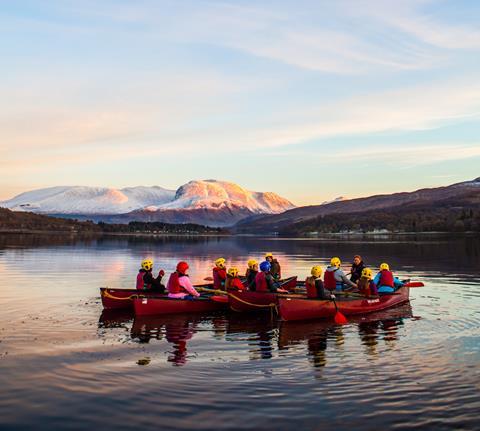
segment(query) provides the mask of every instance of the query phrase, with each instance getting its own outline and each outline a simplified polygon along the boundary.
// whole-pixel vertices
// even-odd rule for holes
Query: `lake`
[[[77,238],[53,235],[0,235],[0,429],[5,430],[100,429],[105,430],[164,429],[208,430],[214,429],[301,430],[333,428],[337,430],[408,429],[456,430],[479,429],[480,403],[480,241],[479,237],[417,236],[365,238],[295,239],[247,237],[168,237],[152,238],[126,237]],[[169,274],[180,259],[189,261],[192,281],[200,282],[211,273],[213,259],[221,256],[243,269],[248,258],[261,256],[271,250],[281,262],[284,275],[297,275],[303,279],[315,263],[325,267],[332,256],[340,256],[344,262],[350,262],[354,254],[361,254],[367,264],[376,267],[385,260],[400,277],[424,282],[426,287],[411,289],[411,303],[382,313],[349,319],[347,326],[335,326],[332,321],[282,322],[265,315],[217,314],[157,317],[137,320],[127,313],[103,313],[98,290],[100,286],[132,288],[142,257],[153,256],[156,271],[163,267]]]

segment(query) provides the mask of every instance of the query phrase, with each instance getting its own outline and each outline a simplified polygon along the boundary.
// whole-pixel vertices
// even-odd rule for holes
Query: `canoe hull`
[[[166,295],[164,294],[147,292],[135,289],[121,289],[107,288],[101,287],[100,291],[103,308],[108,310],[115,309],[128,309],[133,310],[133,304],[132,300],[134,296],[143,295],[141,296],[156,297],[161,297]]]
[[[230,291],[228,297],[228,303],[232,311],[239,312],[252,312],[265,311],[276,307],[277,303],[277,294],[273,293],[265,292],[245,291]]]
[[[255,312],[268,310],[276,307],[278,302],[276,293],[264,292],[260,292],[244,290],[245,291],[230,291],[228,298],[230,309],[237,312]],[[285,290],[294,291],[297,286],[297,277],[296,276],[281,280],[280,287]]]
[[[284,321],[299,320],[306,320],[322,318],[332,318],[335,314],[335,307],[333,302],[328,300],[323,300],[300,298],[293,298],[286,296],[280,296],[278,299],[278,307],[280,316]],[[390,308],[409,301],[409,287],[402,287],[393,294],[383,294],[379,298],[371,299],[364,298],[354,299],[349,298],[336,300],[339,311],[345,315],[365,314]]]
[[[102,303],[104,309],[128,309],[133,310],[133,303],[132,299],[137,296],[140,296],[150,298],[157,298],[166,297],[166,295],[158,292],[151,292],[143,290],[131,289],[117,289],[104,287],[100,287],[100,292]],[[204,284],[200,285],[195,285],[195,287],[202,287],[211,288],[213,284]]]
[[[136,316],[158,315],[170,314],[193,313],[212,312],[226,309],[228,307],[228,303],[218,302],[205,298],[188,300],[186,299],[175,299],[166,297],[158,298],[148,298],[134,298],[133,303],[134,311]]]

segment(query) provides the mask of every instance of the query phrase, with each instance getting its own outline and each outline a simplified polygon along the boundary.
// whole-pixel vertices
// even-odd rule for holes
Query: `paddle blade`
[[[404,286],[411,288],[420,287],[424,287],[424,283],[422,282],[408,282],[410,283],[406,283]]]
[[[347,318],[340,312],[338,310],[335,314],[334,319],[335,323],[339,325],[344,325],[348,323],[348,322]]]

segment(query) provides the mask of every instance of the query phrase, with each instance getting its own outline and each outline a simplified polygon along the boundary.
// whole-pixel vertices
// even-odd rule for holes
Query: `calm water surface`
[[[310,240],[246,238],[165,238],[154,240],[133,238],[73,239],[51,236],[0,236],[0,429],[100,429],[107,430],[160,429],[328,429],[347,430],[410,429],[480,429],[480,242],[479,238],[416,238],[364,240]],[[339,328],[328,321],[280,322],[267,315],[258,317],[224,313],[208,315],[174,316],[136,320],[127,313],[103,313],[98,290],[100,286],[132,288],[141,258],[153,255],[156,270],[161,266],[169,273],[180,258],[189,260],[192,280],[199,282],[210,273],[212,259],[221,256],[242,268],[248,258],[260,256],[264,251],[273,251],[280,259],[285,275],[296,274],[304,278],[313,264],[325,265],[331,256],[339,255],[346,261],[359,252],[371,266],[387,260],[399,276],[425,282],[425,288],[412,289],[410,304],[365,318],[350,319],[350,324]],[[136,364],[142,358],[148,365]]]

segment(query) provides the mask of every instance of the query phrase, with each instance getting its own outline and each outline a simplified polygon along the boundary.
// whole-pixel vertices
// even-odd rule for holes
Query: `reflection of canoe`
[[[133,308],[132,298],[139,296],[151,298],[164,297],[167,295],[156,292],[151,292],[143,290],[131,289],[118,289],[102,287],[100,289],[101,298],[104,309],[110,309]],[[195,287],[203,287],[210,288],[214,285],[208,284],[195,285]]]
[[[119,309],[104,309],[101,314],[98,322],[99,327],[110,328],[123,327],[125,323],[130,322],[134,317],[132,309],[126,309],[123,308]]]
[[[332,319],[322,319],[314,321],[299,320],[295,321],[281,321],[279,327],[278,343],[280,349],[299,344],[306,340],[316,339],[330,332],[335,337],[335,332],[338,327]],[[381,322],[385,324],[387,322],[397,322],[402,319],[413,317],[411,303],[407,302],[392,309],[387,309],[363,315],[354,315],[349,318],[349,323],[361,326]]]
[[[228,307],[227,303],[214,301],[208,297],[203,297],[191,299],[179,299],[164,297],[149,298],[145,297],[143,298],[133,298],[134,311],[136,316],[170,314],[184,313],[207,312],[222,310]]]
[[[305,320],[319,318],[328,318],[335,316],[335,307],[333,302],[329,300],[308,299],[283,295],[278,298],[279,310],[280,315],[283,320]],[[383,294],[374,299],[345,297],[346,298],[337,298],[336,301],[339,311],[345,315],[364,314],[386,309],[403,303],[409,300],[409,287],[402,287],[393,294]]]

